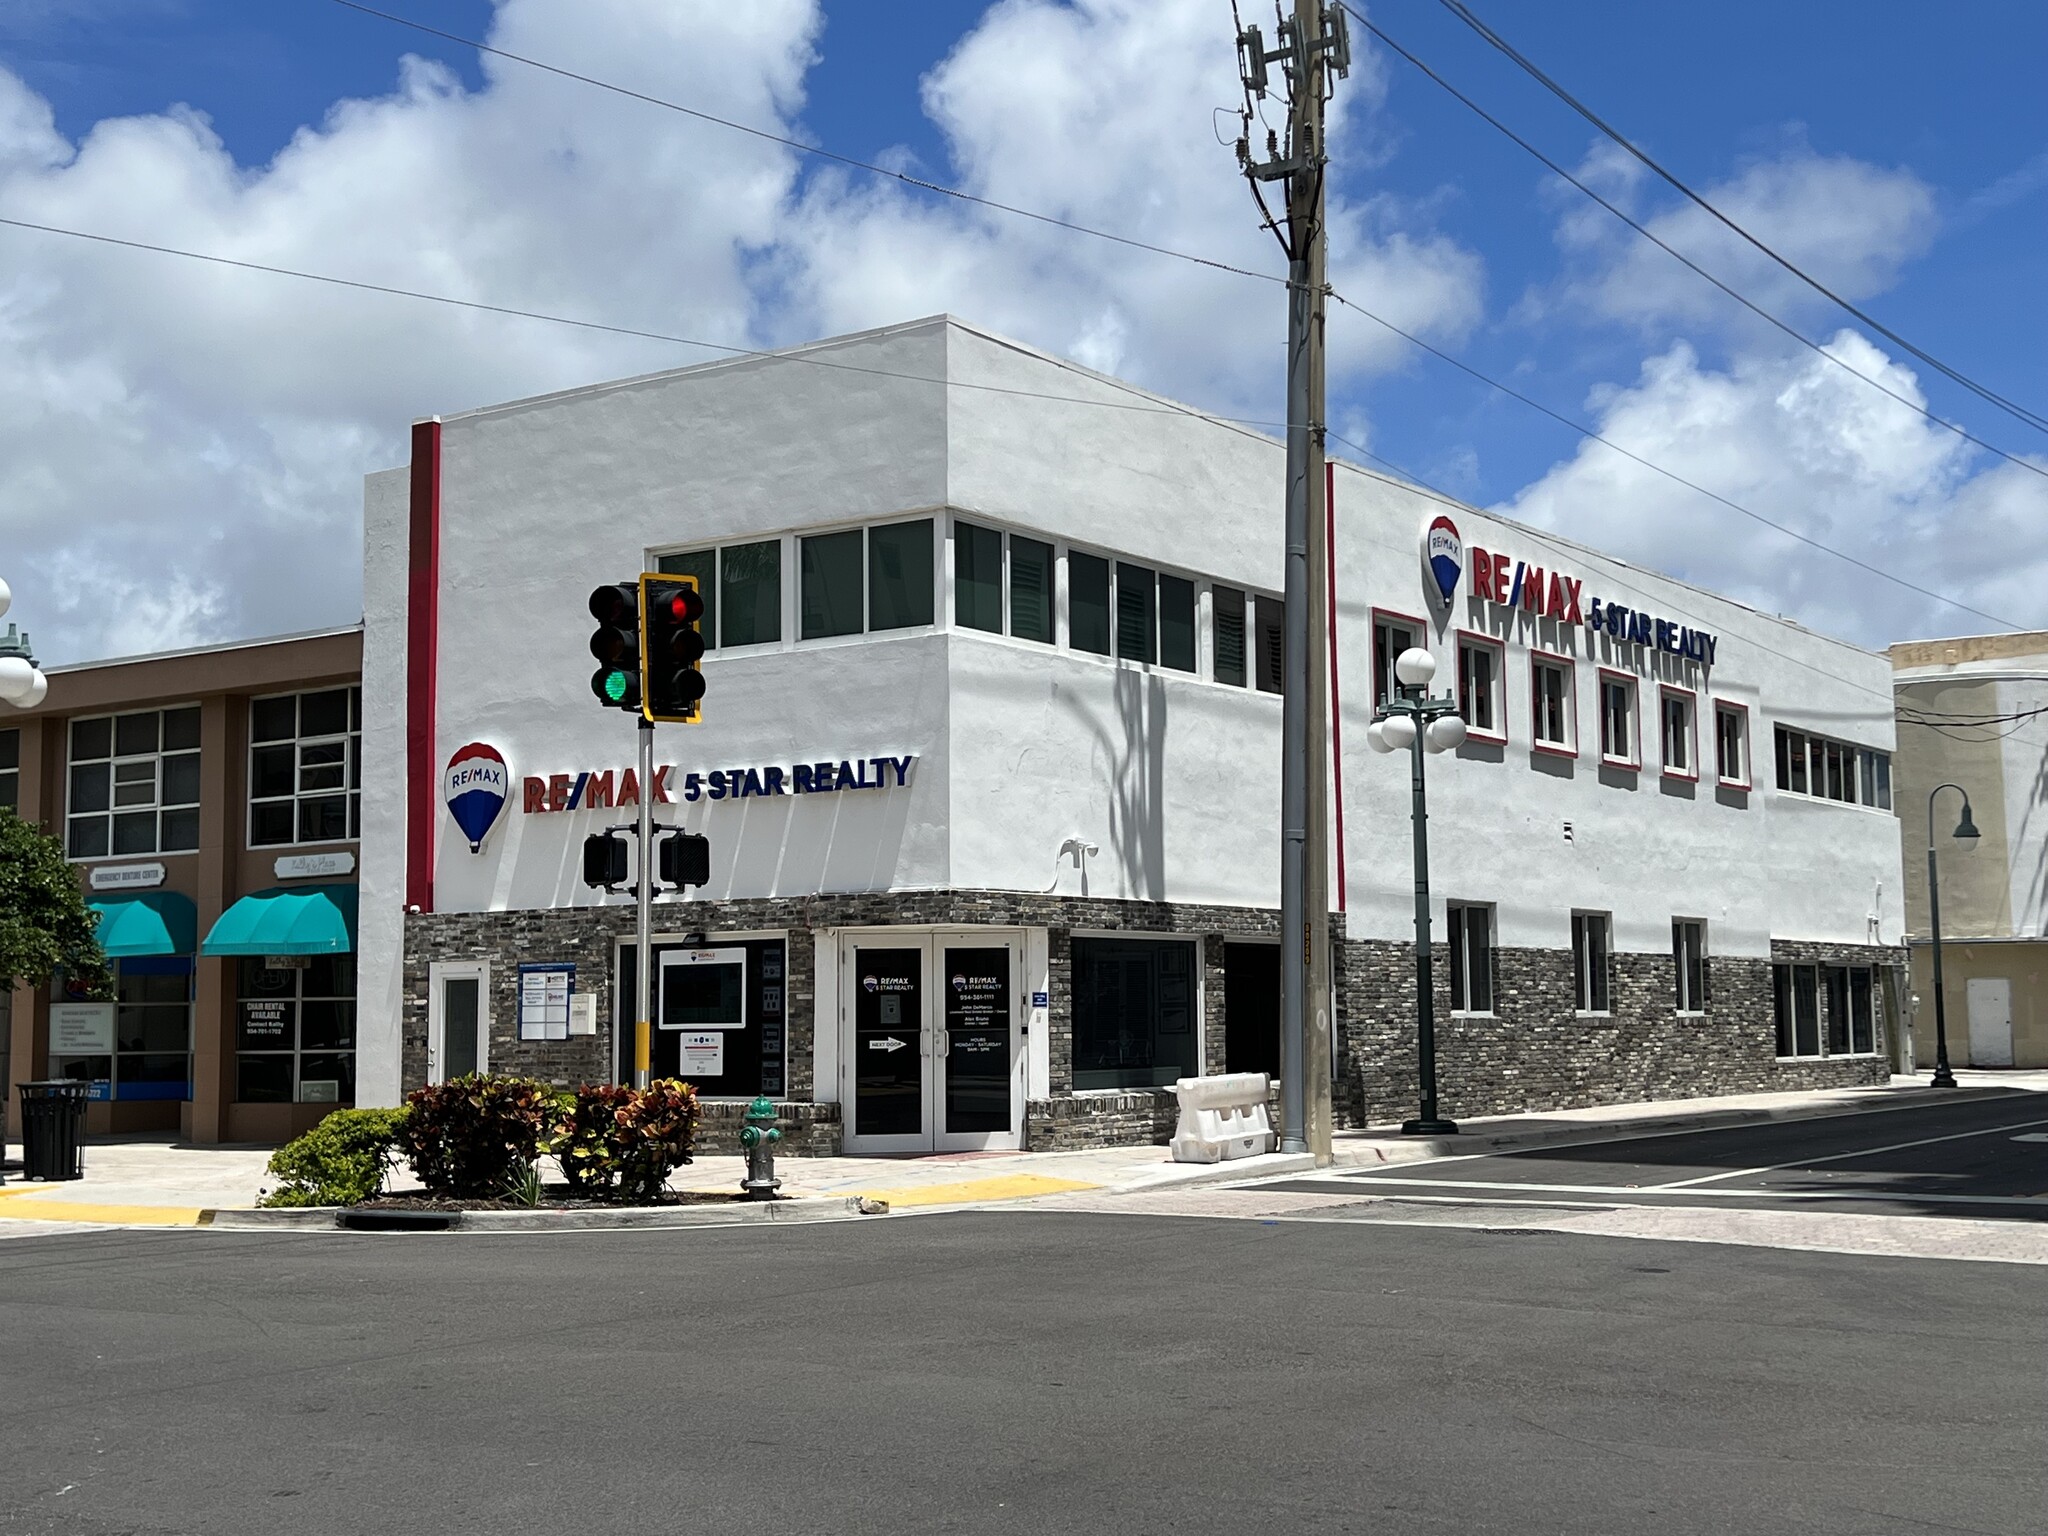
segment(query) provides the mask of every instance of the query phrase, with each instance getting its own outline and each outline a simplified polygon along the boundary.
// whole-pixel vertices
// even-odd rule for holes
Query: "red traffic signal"
[[[650,720],[695,724],[701,722],[700,704],[706,689],[700,665],[706,646],[699,626],[704,614],[704,602],[693,576],[647,573],[640,578],[640,606],[644,619],[644,646],[642,672],[642,713]]]

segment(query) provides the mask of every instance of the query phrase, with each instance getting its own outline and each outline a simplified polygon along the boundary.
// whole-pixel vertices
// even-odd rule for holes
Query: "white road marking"
[[[2032,1120],[1828,1155],[1792,1160],[1778,1164],[1724,1172],[1661,1184],[1641,1186],[1645,1189],[1666,1190],[1687,1188],[1728,1179],[1748,1177],[1789,1169],[1804,1169],[1821,1164],[1873,1156],[1928,1145],[2029,1128],[2048,1124],[2048,1119]]]
[[[2041,1197],[1926,1194],[1875,1187],[1843,1186],[1839,1189],[1819,1191],[1739,1190],[1692,1188],[1675,1191],[1682,1198],[1756,1199],[1796,1201],[1828,1200],[1907,1201],[1959,1204],[2014,1205],[2042,1209]],[[1665,1185],[1647,1187],[1509,1182],[1405,1179],[1391,1176],[1355,1176],[1319,1183],[1319,1187],[1334,1190],[1368,1184],[1403,1187],[1416,1190],[1455,1189],[1602,1196],[1632,1201],[1666,1191]]]

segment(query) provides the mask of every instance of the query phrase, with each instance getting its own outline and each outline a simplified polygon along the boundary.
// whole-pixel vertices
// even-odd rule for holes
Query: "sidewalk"
[[[1163,1146],[1140,1146],[1065,1152],[963,1153],[905,1157],[781,1158],[776,1167],[789,1196],[863,1196],[887,1201],[892,1209],[970,1206],[1082,1191],[1126,1192],[1237,1182],[1308,1170],[1314,1161],[1305,1154],[1275,1154],[1214,1165],[1174,1164]],[[23,1184],[15,1171],[0,1189],[0,1236],[52,1229],[48,1224],[190,1227],[205,1224],[210,1211],[252,1207],[267,1184],[268,1147],[198,1147],[156,1140],[128,1139],[88,1144],[83,1181]],[[1337,1166],[1389,1164],[1531,1146],[1893,1108],[1927,1102],[1930,1092],[1925,1073],[1878,1087],[1651,1102],[1466,1120],[1455,1138],[1409,1138],[1393,1126],[1338,1132],[1333,1148]],[[738,1155],[713,1155],[678,1170],[670,1184],[681,1191],[736,1192],[744,1165]],[[2016,1089],[2048,1093],[2048,1072],[1992,1072],[1958,1071],[1959,1094]],[[395,1188],[417,1187],[401,1176]],[[18,1163],[18,1144],[7,1151]]]

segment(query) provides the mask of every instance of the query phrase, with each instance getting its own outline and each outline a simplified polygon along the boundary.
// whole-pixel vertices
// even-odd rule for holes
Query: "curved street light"
[[[1933,818],[1935,798],[1944,789],[1954,789],[1962,798],[1961,817],[1952,837],[1974,846],[1981,833],[1973,822],[1968,794],[1959,785],[1944,782],[1931,790],[1928,799],[1928,833],[1927,862],[1936,1028],[1936,1061],[1931,1087],[1954,1088],[1957,1083],[1950,1066],[1947,1048],[1938,885],[1937,852]]]
[[[48,693],[48,679],[35,664],[27,636],[10,624],[0,639],[0,699],[22,709],[31,709],[40,704]],[[4,616],[11,604],[11,592],[5,580],[0,580],[0,616]]]

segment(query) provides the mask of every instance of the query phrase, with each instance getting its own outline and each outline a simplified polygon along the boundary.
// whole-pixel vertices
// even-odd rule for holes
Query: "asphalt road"
[[[2038,1268],[1478,1231],[1010,1211],[895,1217],[797,1227],[527,1236],[107,1232],[0,1244],[0,1531],[48,1536],[456,1536],[460,1533],[1289,1533],[1715,1533],[2048,1532],[2048,1294]]]
[[[2048,1222],[2048,1095],[2017,1092],[1959,1101],[1932,1098],[1921,1107],[1437,1160],[1400,1167],[1338,1172],[1265,1186],[1284,1191],[1340,1190],[1360,1194],[1550,1203],[1597,1199],[1601,1204],[1718,1205]]]

